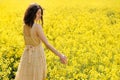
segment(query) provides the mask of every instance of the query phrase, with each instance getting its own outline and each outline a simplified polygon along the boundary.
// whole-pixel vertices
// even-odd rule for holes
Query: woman
[[[46,59],[44,52],[44,48],[42,46],[42,41],[46,46],[46,47],[50,49],[53,53],[59,57],[60,57],[61,62],[64,64],[68,63],[67,62],[67,60],[66,56],[65,56],[59,52],[52,46],[49,43],[45,35],[44,34],[42,27],[43,24],[43,10],[41,6],[35,3],[34,3],[30,5],[27,9],[24,16],[24,22],[25,24],[23,30],[25,44],[26,46],[23,54],[20,60],[20,64],[19,64],[15,79],[16,80],[45,80],[47,72]],[[39,20],[40,21],[42,22],[42,25],[38,24]]]

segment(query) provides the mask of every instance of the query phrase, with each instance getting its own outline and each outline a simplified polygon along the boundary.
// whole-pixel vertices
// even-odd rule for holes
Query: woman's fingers
[[[67,64],[67,57],[64,55],[62,53],[60,57],[61,63],[66,64]]]
[[[62,63],[65,64],[67,63],[67,59],[65,55],[64,57],[61,58]]]

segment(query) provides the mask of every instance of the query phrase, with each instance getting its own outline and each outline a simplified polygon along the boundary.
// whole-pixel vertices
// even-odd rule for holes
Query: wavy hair
[[[43,27],[43,8],[39,5],[36,3],[34,3],[30,5],[26,10],[24,15],[24,19],[23,20],[25,24],[31,27],[32,27],[33,24],[36,17],[36,14],[39,9],[41,9],[41,19],[40,17],[42,24]]]

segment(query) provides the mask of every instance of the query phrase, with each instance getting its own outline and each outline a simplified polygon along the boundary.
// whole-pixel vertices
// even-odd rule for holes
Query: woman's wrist
[[[57,52],[59,53],[55,54],[59,57],[61,56],[61,53]]]

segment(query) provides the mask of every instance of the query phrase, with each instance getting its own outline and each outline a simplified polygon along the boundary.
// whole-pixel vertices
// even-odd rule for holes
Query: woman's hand
[[[62,54],[58,57],[60,57],[61,63],[66,64],[67,64],[67,57],[64,55]]]

